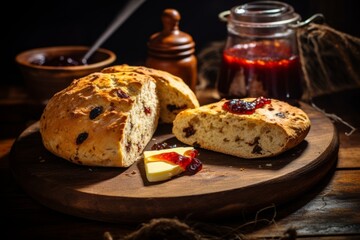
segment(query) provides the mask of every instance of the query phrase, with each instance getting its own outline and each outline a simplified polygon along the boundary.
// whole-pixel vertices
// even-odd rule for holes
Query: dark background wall
[[[10,17],[1,16],[2,36],[6,43],[2,45],[1,58],[2,73],[4,77],[0,84],[13,85],[23,84],[22,78],[14,61],[16,54],[27,49],[40,47],[62,45],[91,45],[110,23],[126,2],[125,0],[111,1],[107,0],[91,1],[61,0],[63,1],[45,1],[45,3],[37,1],[26,1],[20,4],[16,1],[10,2],[11,8],[3,8],[3,15],[5,10]],[[146,43],[151,34],[160,31],[162,27],[160,18],[162,11],[166,8],[174,8],[178,10],[182,17],[180,24],[180,29],[192,35],[196,43],[196,52],[200,51],[210,42],[224,40],[227,34],[225,24],[218,20],[218,13],[250,1],[238,0],[148,0],[101,46],[115,52],[118,56],[116,63],[142,64],[146,57]],[[329,25],[339,30],[360,37],[358,10],[355,6],[355,0],[332,1],[324,0],[287,0],[301,16],[304,20],[315,13],[320,12],[324,14]]]

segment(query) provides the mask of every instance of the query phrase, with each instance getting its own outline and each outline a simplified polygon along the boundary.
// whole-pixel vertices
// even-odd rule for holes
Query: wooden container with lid
[[[162,15],[163,31],[153,34],[148,41],[148,56],[145,63],[146,66],[152,68],[166,71],[183,79],[186,84],[195,92],[197,81],[197,60],[194,54],[195,50],[195,44],[191,36],[188,34],[179,30],[180,13],[174,9],[165,9]]]

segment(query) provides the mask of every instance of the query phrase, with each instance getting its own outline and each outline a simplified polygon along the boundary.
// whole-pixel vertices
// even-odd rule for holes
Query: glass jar
[[[260,96],[285,100],[300,99],[303,93],[302,86],[302,79],[301,66],[298,53],[295,30],[289,26],[298,22],[302,19],[299,14],[295,13],[292,6],[282,2],[272,1],[256,1],[242,5],[233,7],[228,13],[223,12],[222,16],[227,15],[227,27],[228,35],[223,53],[221,66],[217,86],[219,94],[223,98],[259,97]]]

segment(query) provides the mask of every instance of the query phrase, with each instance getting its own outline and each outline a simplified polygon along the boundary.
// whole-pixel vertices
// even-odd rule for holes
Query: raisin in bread
[[[178,114],[173,124],[173,132],[177,139],[184,143],[195,146],[243,158],[256,158],[274,156],[279,154],[295,146],[304,140],[310,129],[310,121],[306,113],[300,109],[278,100],[272,99],[270,103],[256,109],[254,113],[250,114],[240,114],[229,112],[222,107],[227,100],[224,100],[194,109],[185,110]],[[253,101],[253,98],[241,99],[247,102]]]
[[[199,103],[194,93],[186,83],[182,79],[171,74],[167,72],[146,67],[140,66],[130,66],[124,64],[105,68],[102,72],[106,73],[127,71],[128,72],[134,72],[145,75],[153,77],[156,81],[157,85],[157,89],[160,102],[160,121],[164,123],[172,123],[178,113],[184,109],[193,108],[199,107]]]
[[[75,163],[90,166],[104,166],[127,167],[136,161],[151,138],[157,127],[159,115],[159,103],[156,92],[156,83],[151,77],[133,72],[120,72],[118,73],[94,73],[74,81],[70,86],[54,95],[49,101],[40,119],[40,131],[44,145],[51,153]]]

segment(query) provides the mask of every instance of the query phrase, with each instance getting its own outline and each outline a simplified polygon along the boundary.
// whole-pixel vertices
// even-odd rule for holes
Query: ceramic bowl
[[[91,56],[85,65],[81,63],[81,59],[85,55],[89,48],[85,46],[57,46],[53,47],[48,47],[32,49],[19,53],[16,57],[16,61],[20,68],[28,92],[31,97],[38,100],[46,100],[51,98],[56,93],[67,87],[73,80],[101,70],[102,69],[112,64],[116,59],[116,55],[111,51],[106,49],[100,48]]]

